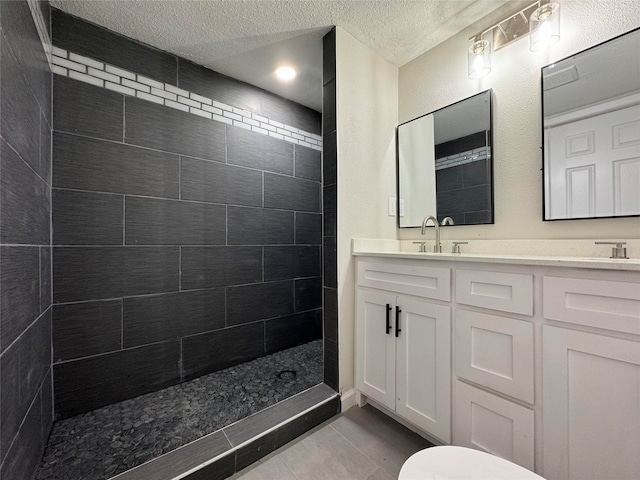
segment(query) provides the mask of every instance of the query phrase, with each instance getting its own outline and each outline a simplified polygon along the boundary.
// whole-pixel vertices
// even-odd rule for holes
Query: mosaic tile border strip
[[[51,60],[53,73],[64,76],[126,95],[138,98],[206,118],[316,150],[322,151],[322,136],[304,131],[246,110],[237,108],[177,87],[166,83],[159,82],[150,78],[53,46]]]
[[[491,157],[490,148],[486,147],[481,147],[476,149],[470,150],[446,157],[443,157],[435,160],[435,169],[438,170],[452,167],[487,159]]]

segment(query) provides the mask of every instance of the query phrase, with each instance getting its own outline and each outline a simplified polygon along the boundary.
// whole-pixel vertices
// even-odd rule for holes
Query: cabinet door
[[[417,426],[446,443],[450,443],[451,359],[450,358],[451,332],[451,315],[449,307],[411,300],[403,297],[398,297],[398,306],[401,310],[399,317],[399,326],[401,331],[398,337],[397,354],[396,412]]]
[[[499,456],[530,470],[534,470],[534,411],[485,391],[457,381],[455,392],[454,444],[477,449]]]
[[[544,470],[543,475],[550,479],[600,480],[605,479],[640,479],[640,343],[636,342],[544,325],[543,330],[543,353]]]
[[[395,409],[395,385],[396,381],[395,372],[396,340],[393,329],[396,303],[396,296],[383,293],[375,293],[357,290],[357,320],[356,385],[358,389],[368,397],[391,409]],[[387,314],[389,317],[388,324],[391,328],[387,328]]]

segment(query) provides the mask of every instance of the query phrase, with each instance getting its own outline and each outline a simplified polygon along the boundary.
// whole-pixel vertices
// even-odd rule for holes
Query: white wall
[[[397,113],[398,69],[361,43],[344,30],[338,27],[336,31],[338,155],[338,235],[337,256],[338,260],[339,344],[339,380],[341,393],[354,386],[353,372],[354,326],[355,309],[354,304],[354,262],[351,256],[351,237],[396,238],[395,217],[387,217],[387,198],[395,195],[395,128],[397,124]]]
[[[492,54],[492,73],[480,80],[468,80],[466,50],[469,37],[517,11],[521,5],[509,3],[493,14],[400,68],[399,73],[399,122],[404,122],[489,88],[494,90],[494,137],[495,225],[447,228],[447,239],[593,239],[640,239],[640,218],[630,218],[542,222],[542,153],[540,71],[541,67],[640,26],[640,2],[633,0],[559,0],[561,7],[561,40],[548,53],[530,52],[528,36]],[[418,229],[401,229],[397,238],[408,239],[420,237]],[[630,252],[636,257],[639,252]]]

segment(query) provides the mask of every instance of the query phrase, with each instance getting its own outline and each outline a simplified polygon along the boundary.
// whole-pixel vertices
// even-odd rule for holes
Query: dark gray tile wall
[[[323,210],[324,214],[322,255],[323,273],[323,333],[325,354],[324,359],[324,382],[335,390],[339,392],[338,363],[338,347],[337,270],[337,170],[336,91],[336,51],[335,28],[323,38],[323,126],[322,130],[323,144],[322,160]]]
[[[322,269],[321,158],[319,152],[189,114],[58,76],[54,81],[53,188],[53,332],[55,408],[60,419],[322,337]],[[179,64],[178,86],[240,108],[273,112],[271,118],[318,133],[320,114],[211,71],[131,41],[56,11],[53,24],[54,40],[61,47],[175,84],[168,74]]]
[[[51,209],[51,77],[44,51],[29,8],[26,1],[1,2],[0,7],[0,192],[0,477],[4,480],[31,479],[42,455],[52,424],[51,351],[52,326],[50,213]],[[48,2],[41,2],[40,10],[48,20],[49,12]]]
[[[442,169],[436,171],[437,207],[439,218],[451,216],[456,224],[483,223],[492,223],[492,197],[491,190],[492,186],[491,161],[486,159]]]

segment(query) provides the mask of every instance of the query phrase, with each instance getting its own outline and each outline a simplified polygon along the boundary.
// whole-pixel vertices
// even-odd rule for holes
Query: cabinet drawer
[[[544,317],[548,319],[589,326],[629,333],[640,334],[640,284],[636,283],[588,279],[582,279],[555,277],[543,277],[543,305]]]
[[[450,269],[417,265],[400,264],[377,262],[358,262],[357,280],[359,285],[393,292],[446,301],[451,301],[451,274]]]
[[[493,454],[510,461],[530,470],[534,471],[534,411],[527,408],[461,382],[456,381],[454,425],[454,444],[473,448]]]
[[[529,315],[533,314],[533,275],[485,271],[465,270],[456,270],[456,299],[457,303],[487,308],[507,312]]]
[[[529,322],[462,310],[458,310],[455,319],[455,369],[458,376],[529,403],[534,404],[534,333],[533,324]]]

